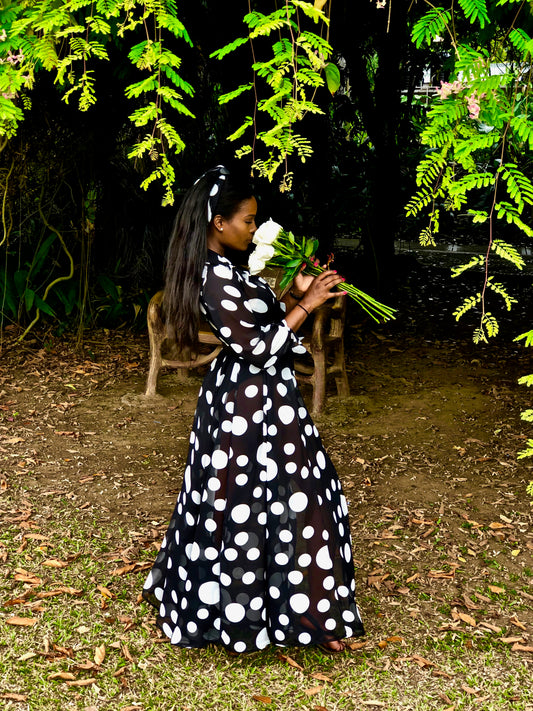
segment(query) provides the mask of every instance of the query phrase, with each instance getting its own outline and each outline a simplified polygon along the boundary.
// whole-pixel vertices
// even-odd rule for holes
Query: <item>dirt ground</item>
[[[358,580],[365,590],[365,612],[370,633],[373,616],[410,602],[410,615],[438,615],[443,630],[471,624],[472,616],[477,629],[512,629],[526,649],[533,641],[533,509],[525,488],[533,476],[533,460],[515,457],[532,433],[530,424],[520,421],[520,411],[530,406],[530,392],[517,384],[518,376],[533,372],[529,351],[505,336],[489,346],[474,346],[467,325],[459,329],[437,303],[432,312],[414,306],[392,324],[380,326],[350,318],[345,332],[351,396],[341,401],[330,384],[326,409],[316,420],[324,442],[337,468],[349,501]],[[201,373],[193,372],[184,378],[173,370],[161,371],[158,397],[148,400],[143,395],[148,362],[147,334],[99,331],[89,335],[79,351],[69,339],[33,339],[14,349],[6,339],[0,365],[0,474],[2,491],[21,487],[34,503],[46,497],[66,497],[77,510],[96,512],[102,524],[148,522],[163,532],[180,487]],[[512,586],[518,613],[499,607],[497,596]],[[310,403],[309,386],[302,387],[304,395]]]

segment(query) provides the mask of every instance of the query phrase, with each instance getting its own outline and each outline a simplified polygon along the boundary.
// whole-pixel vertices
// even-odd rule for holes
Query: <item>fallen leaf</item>
[[[366,646],[367,642],[365,641],[363,642],[355,642],[347,643],[347,647],[351,650],[356,650],[361,649]]]
[[[318,685],[305,690],[304,693],[308,696],[313,696],[319,693],[324,687],[320,685]]]
[[[269,704],[273,702],[272,701],[271,697],[259,695],[254,695],[251,697],[255,700],[265,704]]]
[[[15,693],[8,692],[0,694],[0,698],[16,701],[26,701],[28,697],[27,695]]]
[[[468,686],[463,684],[462,686],[461,684],[461,689],[466,693],[470,695],[476,695],[476,697],[479,693],[479,691]]]
[[[512,646],[511,651],[516,651],[529,652],[533,653],[533,646],[522,645],[518,643],[516,643]]]
[[[96,678],[87,678],[89,679],[84,679],[73,681],[67,681],[67,685],[69,686],[82,687],[91,685],[97,681]]]
[[[100,591],[103,596],[107,598],[112,599],[117,596],[115,596],[107,587],[101,585],[97,585],[97,589]]]
[[[68,563],[66,562],[55,559],[46,559],[48,560],[44,560],[41,564],[44,566],[56,568],[63,568],[68,566]]]
[[[500,633],[502,629],[501,627],[492,624],[487,622],[482,621],[478,623],[478,626],[481,626],[486,628],[496,633]]]
[[[19,657],[17,661],[21,661],[20,662],[28,660],[37,656],[37,654],[32,652],[28,652]]]
[[[333,679],[330,677],[326,675],[319,672],[317,672],[310,675],[311,677],[320,681],[328,682],[332,683]]]
[[[477,623],[475,619],[471,616],[467,614],[463,613],[457,613],[459,618],[460,619],[467,624],[471,626],[476,627]]]
[[[69,672],[56,672],[49,675],[48,679],[52,680],[57,679],[68,681],[72,681],[76,679],[76,677],[73,673]]]
[[[76,629],[77,632],[81,634],[84,634],[90,631],[90,628],[86,626],[82,625]]]
[[[16,616],[5,619],[6,624],[17,626],[34,626],[38,620],[34,618],[28,618]]]
[[[509,637],[501,638],[501,641],[505,643],[505,644],[524,643],[525,641],[523,637],[519,637],[515,636],[513,637]]]
[[[99,666],[100,665],[102,664],[104,660],[106,655],[106,651],[105,644],[103,644],[95,648],[94,660],[95,664]]]

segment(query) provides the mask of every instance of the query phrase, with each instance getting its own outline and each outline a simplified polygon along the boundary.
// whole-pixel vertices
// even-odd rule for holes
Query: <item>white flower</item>
[[[274,256],[275,252],[274,247],[267,244],[259,244],[250,255],[248,263],[251,274],[255,275],[260,273],[264,269],[267,262]]]
[[[271,245],[275,240],[283,229],[282,226],[270,219],[258,227],[253,237],[253,242],[258,245]]]

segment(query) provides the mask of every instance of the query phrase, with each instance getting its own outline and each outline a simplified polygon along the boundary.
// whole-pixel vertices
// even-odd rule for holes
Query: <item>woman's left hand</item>
[[[293,282],[294,286],[294,291],[299,294],[303,295],[307,290],[313,281],[315,277],[312,275],[305,275],[300,271],[295,277]]]

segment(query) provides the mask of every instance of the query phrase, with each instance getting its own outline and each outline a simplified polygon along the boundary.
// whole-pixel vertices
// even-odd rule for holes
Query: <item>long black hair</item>
[[[240,177],[230,173],[222,166],[217,166],[203,174],[188,191],[184,197],[176,216],[167,253],[165,271],[165,287],[163,304],[168,337],[175,340],[180,351],[196,350],[200,318],[200,298],[201,278],[207,255],[207,234],[210,223],[216,214],[229,220],[237,211],[242,202],[254,196],[251,184]]]

